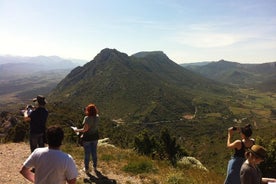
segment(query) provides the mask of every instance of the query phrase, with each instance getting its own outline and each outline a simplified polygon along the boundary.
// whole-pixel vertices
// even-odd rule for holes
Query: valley
[[[201,75],[195,70],[191,71],[176,64],[172,61],[162,52],[148,52],[129,56],[114,49],[104,49],[93,60],[81,67],[77,67],[70,71],[66,70],[53,73],[41,73],[34,76],[10,80],[0,83],[0,112],[8,111],[21,122],[22,120],[19,110],[24,107],[38,94],[42,94],[46,96],[48,102],[47,107],[50,113],[48,124],[60,124],[66,129],[67,143],[73,143],[77,140],[67,123],[72,122],[81,127],[83,115],[83,108],[90,102],[95,103],[100,110],[102,138],[109,137],[112,144],[125,149],[132,149],[135,136],[146,130],[153,136],[159,137],[161,131],[166,127],[177,142],[189,155],[198,159],[210,170],[216,173],[221,177],[225,176],[227,163],[232,154],[231,150],[226,149],[227,129],[233,126],[243,126],[249,123],[253,126],[253,136],[258,143],[270,148],[272,153],[276,148],[273,142],[276,136],[276,95],[273,88],[259,88],[264,85],[249,84],[250,78],[246,79],[246,86],[233,84],[227,80],[212,79]],[[274,84],[270,78],[265,78],[263,82],[268,86]],[[235,133],[234,138],[239,140],[239,134]],[[217,62],[220,66],[225,63]],[[222,68],[219,73],[223,75]],[[258,66],[253,67],[258,71]],[[230,72],[228,67],[225,72]],[[213,67],[217,63],[211,63]],[[214,74],[215,70],[209,70]]]

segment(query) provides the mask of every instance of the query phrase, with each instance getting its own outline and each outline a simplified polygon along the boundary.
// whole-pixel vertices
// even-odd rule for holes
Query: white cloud
[[[225,33],[221,33],[193,32],[181,32],[183,33],[178,33],[173,39],[178,43],[193,47],[202,48],[224,47],[227,46],[234,44],[241,41],[245,39],[242,36],[233,34]]]

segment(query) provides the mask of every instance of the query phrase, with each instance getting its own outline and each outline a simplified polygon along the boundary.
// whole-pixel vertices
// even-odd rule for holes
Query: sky
[[[163,51],[170,59],[179,64],[184,63],[225,60],[243,63],[260,63],[276,61],[276,0],[43,0],[0,0],[0,55],[25,56],[51,56],[55,55],[68,59],[79,59],[90,61],[104,48],[111,48],[130,55],[143,51]]]

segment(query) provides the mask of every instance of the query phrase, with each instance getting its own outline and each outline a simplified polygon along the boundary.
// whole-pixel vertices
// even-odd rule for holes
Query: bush
[[[260,168],[262,172],[264,177],[275,177],[276,169],[276,139],[272,139],[269,145],[265,147],[267,150],[267,158],[264,162],[260,164]]]
[[[26,133],[28,132],[28,124],[24,123],[25,122],[20,122],[18,123],[13,127],[9,130],[5,138],[6,143],[7,142],[9,141],[16,142],[21,142],[25,140]]]
[[[139,135],[134,138],[134,148],[139,154],[148,156],[152,156],[156,149],[156,142],[154,137],[153,136],[151,137],[149,136],[147,131],[143,131],[143,132],[139,134]]]
[[[123,169],[125,172],[129,172],[135,174],[148,173],[154,171],[154,169],[152,163],[148,161],[138,161],[134,162],[131,162],[127,164],[127,165],[123,167]]]

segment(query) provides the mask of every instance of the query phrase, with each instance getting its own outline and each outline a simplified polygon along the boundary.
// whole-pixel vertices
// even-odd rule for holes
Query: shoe
[[[87,175],[89,173],[89,169],[83,168],[83,170]]]
[[[97,167],[93,167],[93,170],[96,172],[97,171]]]

